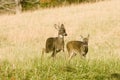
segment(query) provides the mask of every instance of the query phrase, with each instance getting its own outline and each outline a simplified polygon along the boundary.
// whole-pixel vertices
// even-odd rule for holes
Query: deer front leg
[[[64,42],[63,44],[62,50],[64,53]]]
[[[54,50],[51,56],[52,57],[54,57],[56,53],[56,51]]]
[[[64,51],[64,45],[63,47],[63,53]]]

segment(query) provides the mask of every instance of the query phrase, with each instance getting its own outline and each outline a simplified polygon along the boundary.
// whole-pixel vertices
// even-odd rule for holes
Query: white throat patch
[[[63,36],[61,35],[58,36],[61,38],[63,38]]]
[[[79,40],[83,42],[83,38],[79,38],[81,39]]]

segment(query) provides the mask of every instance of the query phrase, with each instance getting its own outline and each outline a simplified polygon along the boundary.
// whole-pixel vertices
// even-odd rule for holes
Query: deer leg
[[[52,57],[56,56],[55,55],[55,53],[54,50],[51,56]]]
[[[73,58],[72,57],[76,55],[74,52],[71,52],[69,56],[69,57],[68,61],[71,62],[69,61]]]
[[[64,53],[64,46],[65,44],[63,40],[63,45],[62,50]]]
[[[53,52],[51,56],[51,57],[55,57],[56,53],[57,52],[55,48],[54,47]]]
[[[63,47],[63,51],[64,53],[64,49]]]
[[[61,51],[62,50],[58,50],[57,49],[56,54]]]
[[[86,55],[84,51],[82,51],[80,55],[80,56],[83,60],[86,56]]]
[[[62,49],[64,53],[64,44],[63,46],[63,49]]]
[[[86,54],[83,54],[84,57],[86,57]]]

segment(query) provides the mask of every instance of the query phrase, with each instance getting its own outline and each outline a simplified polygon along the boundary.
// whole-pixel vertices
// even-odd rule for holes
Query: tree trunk
[[[23,0],[15,0],[16,6],[16,14],[20,14],[22,11],[22,6],[21,1]]]

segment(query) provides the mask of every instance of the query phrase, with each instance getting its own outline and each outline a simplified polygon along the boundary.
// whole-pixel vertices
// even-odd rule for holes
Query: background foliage
[[[56,7],[68,5],[73,4],[75,4],[87,2],[91,2],[102,1],[100,0],[21,0],[22,9],[23,11],[30,10],[35,10],[41,8],[45,8]],[[16,8],[15,0],[0,0],[0,13],[10,12],[11,13],[15,13],[15,6]]]

